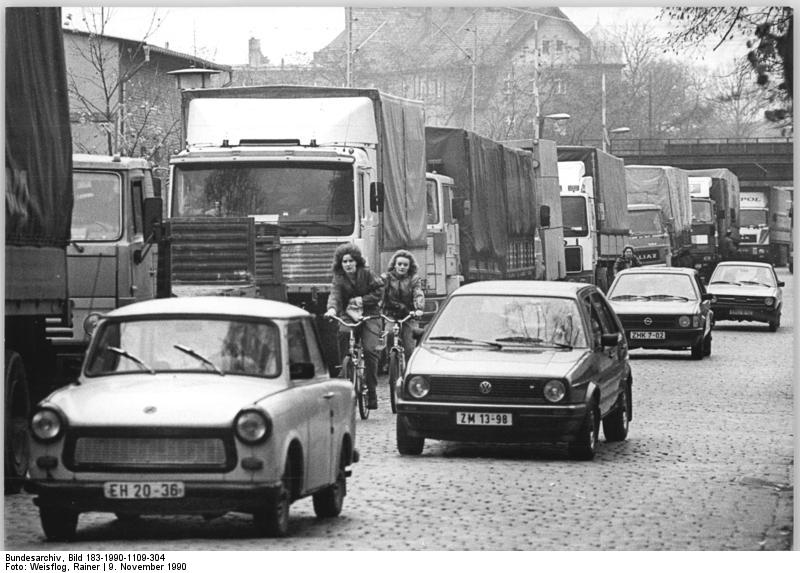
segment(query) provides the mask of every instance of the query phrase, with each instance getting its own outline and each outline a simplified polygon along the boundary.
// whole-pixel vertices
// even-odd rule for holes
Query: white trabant
[[[329,377],[310,313],[281,302],[231,297],[190,297],[155,300],[130,305],[108,313],[96,326],[78,382],[56,391],[39,403],[31,415],[31,467],[26,489],[35,494],[45,535],[50,539],[73,539],[80,512],[113,512],[122,520],[149,514],[199,514],[211,517],[233,511],[251,514],[260,533],[281,537],[288,533],[290,503],[310,494],[318,517],[336,517],[341,511],[351,464],[357,462],[354,390],[347,380]]]

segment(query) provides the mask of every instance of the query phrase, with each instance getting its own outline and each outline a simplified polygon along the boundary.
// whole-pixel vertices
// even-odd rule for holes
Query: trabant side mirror
[[[550,228],[550,206],[544,205],[540,207],[539,218],[540,227],[545,228]]]
[[[617,346],[620,341],[618,333],[605,333],[601,335],[601,345],[604,347],[608,347]]]
[[[381,182],[372,182],[370,185],[370,194],[369,198],[370,202],[370,210],[373,212],[382,212],[384,208],[384,199],[385,195],[384,184]]]
[[[778,281],[777,284],[779,287],[783,287],[785,286],[785,282],[783,281]]]
[[[314,377],[315,371],[313,363],[309,362],[299,362],[295,363],[291,363],[289,368],[291,380],[304,379],[310,379]]]

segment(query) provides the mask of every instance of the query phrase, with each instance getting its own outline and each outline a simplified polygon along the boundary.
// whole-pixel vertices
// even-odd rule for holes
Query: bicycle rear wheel
[[[353,372],[354,377],[353,377],[359,414],[361,419],[367,419],[369,416],[367,388],[364,378],[363,366],[354,368]]]
[[[395,351],[390,353],[388,375],[389,391],[392,413],[396,413],[396,385],[398,378],[402,377],[404,369],[404,356]]]

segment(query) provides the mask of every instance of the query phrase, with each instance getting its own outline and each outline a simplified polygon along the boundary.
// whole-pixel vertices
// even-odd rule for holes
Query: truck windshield
[[[196,165],[176,165],[172,198],[172,217],[224,217],[251,216],[261,221],[285,225],[289,233],[316,236],[346,236],[352,234],[355,220],[355,200],[353,168],[351,164],[335,163],[316,164],[293,162],[289,163],[225,163]]]
[[[630,231],[635,234],[663,234],[664,232],[660,216],[660,211],[652,210],[646,211],[629,211]]]
[[[740,212],[740,226],[746,227],[749,226],[768,226],[768,213],[766,210],[758,209],[742,209]]]
[[[563,225],[563,233],[564,237],[579,237],[588,235],[588,225],[585,198],[581,196],[573,197],[561,197]]]
[[[119,175],[112,172],[80,171],[73,171],[74,202],[71,227],[71,240],[84,241],[105,241],[118,239],[121,234],[121,179]]]
[[[713,221],[711,203],[707,201],[702,201],[692,200],[691,204],[692,206],[692,223],[712,223]]]

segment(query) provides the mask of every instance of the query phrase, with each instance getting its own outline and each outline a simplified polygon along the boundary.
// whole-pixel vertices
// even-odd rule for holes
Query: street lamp
[[[544,128],[545,120],[561,121],[568,120],[572,117],[566,113],[553,113],[543,116],[539,117],[537,122],[538,130],[537,139],[541,138],[541,137],[544,132]]]
[[[604,136],[608,143],[609,149],[611,146],[611,142],[613,135],[621,134],[630,132],[632,130],[628,127],[619,127],[610,130]],[[603,150],[605,151],[605,147],[606,141],[603,141],[604,146]]]

